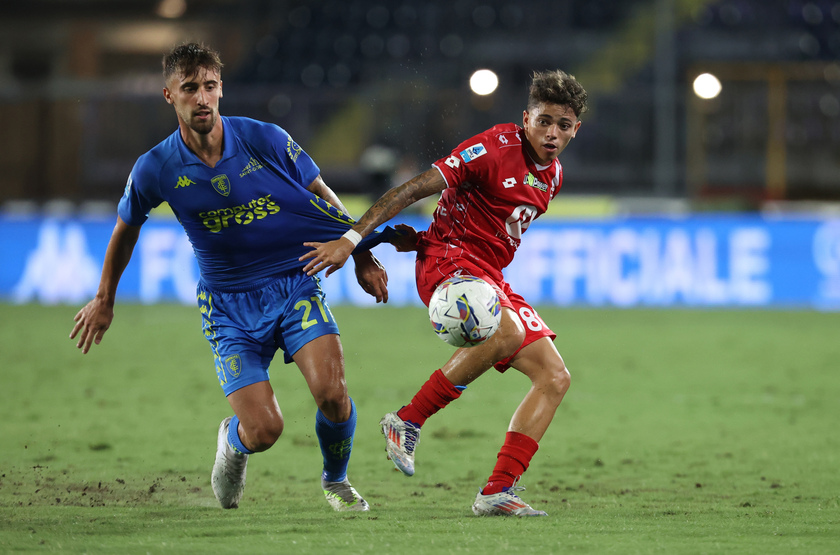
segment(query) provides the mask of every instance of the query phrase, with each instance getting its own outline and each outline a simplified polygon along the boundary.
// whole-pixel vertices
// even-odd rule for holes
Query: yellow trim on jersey
[[[338,221],[352,226],[356,221],[351,217],[333,206],[327,201],[316,195],[317,199],[322,201],[330,207],[335,209],[339,216],[337,216],[329,211],[324,209],[316,200],[309,200],[318,210],[322,212],[326,215]]]

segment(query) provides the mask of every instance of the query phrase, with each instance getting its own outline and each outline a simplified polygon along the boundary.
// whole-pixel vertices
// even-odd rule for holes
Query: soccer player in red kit
[[[511,367],[526,375],[533,383],[512,417],[505,440],[487,484],[479,490],[472,508],[476,515],[546,516],[546,512],[533,509],[515,493],[524,489],[518,485],[570,384],[570,375],[552,340],[556,337],[530,305],[505,282],[502,270],[510,263],[530,222],[546,211],[549,201],[557,194],[562,183],[562,168],[557,158],[581,127],[580,116],[586,109],[587,93],[574,77],[561,70],[534,73],[522,124],[500,124],[461,143],[451,154],[435,162],[432,168],[384,194],[341,239],[325,243],[305,243],[314,249],[300,259],[312,258],[303,270],[311,275],[327,268],[326,276],[343,266],[360,239],[410,205],[428,196],[441,193],[431,226],[421,233],[406,225],[396,226],[403,235],[392,241],[399,251],[417,250],[416,275],[418,293],[426,305],[438,284],[450,277],[468,275],[486,280],[496,291],[503,308],[500,327],[486,342],[470,348],[461,348],[422,385],[409,404],[383,417],[381,425],[389,458],[406,476],[414,475],[414,453],[424,421],[458,397],[467,386],[492,366],[502,372]]]

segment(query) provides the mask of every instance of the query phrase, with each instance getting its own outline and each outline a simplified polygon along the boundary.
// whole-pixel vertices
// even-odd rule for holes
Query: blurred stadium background
[[[498,0],[428,0],[423,2],[247,0],[26,0],[0,4],[0,112],[4,126],[0,156],[0,221],[5,272],[0,273],[0,299],[80,302],[95,280],[118,198],[134,160],[176,128],[172,109],[161,99],[160,57],[175,44],[189,40],[204,41],[219,49],[225,62],[222,113],[272,121],[287,129],[321,166],[326,182],[351,203],[356,216],[386,188],[420,171],[466,138],[498,122],[519,121],[532,71],[559,67],[574,74],[590,92],[591,106],[578,137],[562,155],[564,186],[536,248],[543,269],[522,268],[523,280],[537,271],[537,301],[553,303],[771,305],[837,308],[840,298],[840,0],[572,0],[557,2]],[[128,295],[143,300],[190,296],[176,294],[177,282],[145,295],[139,288],[157,271],[140,269]],[[486,96],[470,91],[470,76],[478,69],[490,69],[499,77],[498,89]],[[588,254],[545,255],[556,243],[576,238]],[[749,283],[766,278],[765,290],[738,297],[737,271]],[[698,89],[697,76],[710,73],[720,84],[719,95]],[[571,261],[587,267],[562,284],[552,281]],[[613,285],[593,285],[587,276],[613,271]],[[656,275],[677,266],[676,285],[655,282]],[[26,285],[37,275],[60,276],[62,284]],[[648,296],[613,291],[632,279]],[[617,254],[610,260],[592,258],[605,245]],[[154,241],[178,252],[176,239],[157,236]],[[660,253],[656,264],[645,264],[645,248]],[[737,238],[757,229],[765,234],[739,242]],[[105,218],[104,231],[89,226],[98,217]],[[568,221],[585,222],[570,231]]]

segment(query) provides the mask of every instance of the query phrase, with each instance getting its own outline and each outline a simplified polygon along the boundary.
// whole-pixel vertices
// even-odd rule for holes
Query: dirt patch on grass
[[[53,469],[48,466],[37,465],[29,467],[18,467],[0,470],[0,506],[6,507],[23,506],[75,506],[79,507],[134,506],[187,502],[190,497],[206,497],[205,488],[210,485],[199,483],[199,479],[176,475],[148,476],[136,478],[122,477],[91,481],[74,480],[71,471]]]

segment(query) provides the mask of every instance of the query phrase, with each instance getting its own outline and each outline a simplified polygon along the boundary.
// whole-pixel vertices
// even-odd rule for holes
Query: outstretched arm
[[[357,280],[363,290],[375,298],[377,303],[382,302],[387,302],[388,298],[387,284],[388,280],[387,273],[377,258],[369,251],[364,251],[353,255]],[[347,214],[349,213],[333,190],[328,187],[320,175],[306,188]]]
[[[70,339],[74,338],[81,332],[77,346],[85,354],[90,350],[92,343],[99,344],[113,319],[113,308],[118,284],[122,274],[130,259],[140,233],[140,226],[131,226],[127,224],[118,215],[116,225],[112,233],[106,253],[99,287],[95,297],[74,316],[75,325],[70,334]]]
[[[394,217],[405,208],[422,199],[442,191],[446,188],[446,182],[436,168],[431,168],[401,185],[388,191],[369,208],[352,229],[363,238],[380,225]],[[300,260],[311,259],[303,269],[309,275],[313,275],[327,268],[326,276],[343,267],[356,245],[349,239],[343,237],[326,243],[308,242],[303,244],[314,249],[302,256]]]

